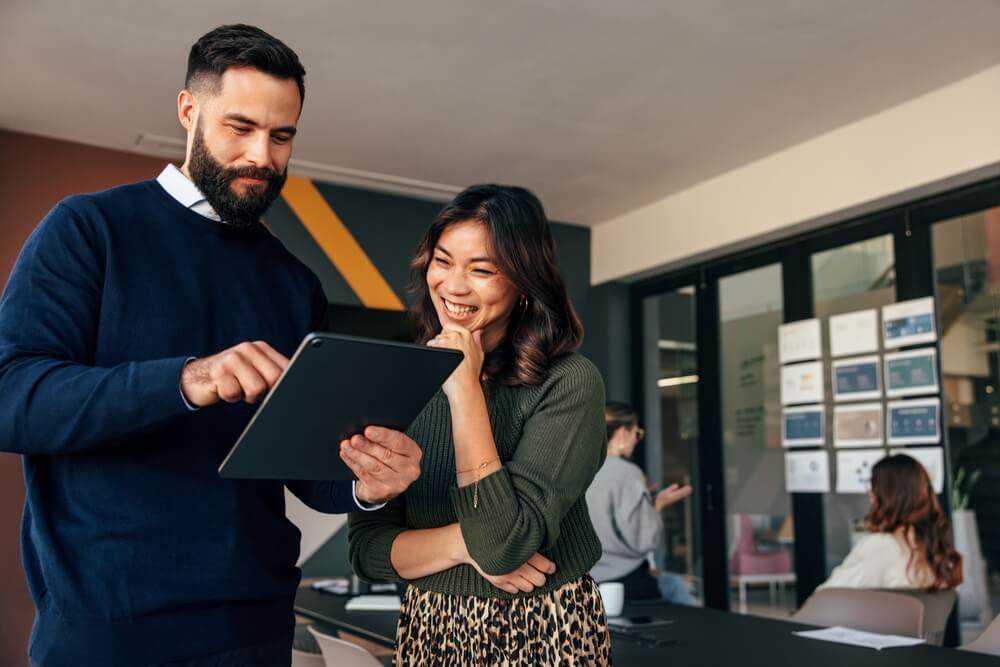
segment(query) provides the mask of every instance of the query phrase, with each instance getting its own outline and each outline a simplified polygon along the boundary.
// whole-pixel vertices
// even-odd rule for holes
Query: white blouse
[[[859,540],[841,564],[835,567],[827,581],[820,585],[818,589],[831,587],[848,588],[887,588],[908,589],[925,588],[932,584],[934,577],[928,567],[919,563],[915,567],[917,574],[916,580],[910,576],[908,569],[909,561],[912,550],[901,538],[889,533],[870,533]]]

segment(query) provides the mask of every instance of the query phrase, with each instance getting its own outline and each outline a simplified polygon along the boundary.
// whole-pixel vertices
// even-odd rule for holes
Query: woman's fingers
[[[532,566],[535,569],[546,574],[551,574],[555,572],[556,568],[554,562],[547,558],[536,552],[528,561],[528,564]]]

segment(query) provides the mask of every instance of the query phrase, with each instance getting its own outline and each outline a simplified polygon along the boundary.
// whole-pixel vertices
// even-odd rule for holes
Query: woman
[[[691,486],[670,485],[651,499],[643,470],[628,460],[645,433],[638,425],[637,414],[628,404],[610,401],[605,407],[607,458],[585,495],[591,518],[603,547],[602,557],[590,572],[597,582],[618,581],[624,584],[626,600],[657,599],[661,597],[672,602],[693,605],[694,601],[682,583],[673,575],[656,573],[650,569],[649,556],[660,543],[663,531],[661,511],[691,494]]]
[[[865,526],[869,533],[856,544],[842,563],[834,569],[829,578],[820,588],[831,587],[922,589],[929,591],[956,588],[962,581],[962,557],[953,547],[950,528],[937,500],[929,477],[921,464],[904,453],[881,459],[873,468],[869,493],[871,508],[865,519]]]
[[[404,494],[379,511],[350,516],[350,555],[355,572],[370,580],[401,580],[409,582],[397,630],[396,665],[609,665],[610,642],[599,592],[588,572],[600,555],[600,545],[589,519],[583,495],[604,459],[603,382],[593,365],[575,352],[584,335],[557,266],[553,238],[540,201],[528,191],[514,187],[481,184],[463,191],[439,213],[419,244],[412,264],[415,319],[420,340],[431,346],[462,350],[463,362],[407,432],[423,449],[422,476]]]

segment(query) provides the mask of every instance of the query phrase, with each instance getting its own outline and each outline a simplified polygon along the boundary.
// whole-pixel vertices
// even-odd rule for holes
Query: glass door
[[[932,236],[940,337],[943,413],[947,432],[953,476],[952,523],[956,547],[964,558],[964,581],[959,590],[959,610],[963,643],[975,639],[996,612],[1000,586],[996,581],[1000,566],[1000,531],[996,527],[1000,514],[1000,372],[1000,206],[933,224]]]
[[[718,305],[721,408],[726,524],[732,608],[742,613],[786,618],[796,601],[788,591],[795,583],[793,556],[794,546],[790,498],[784,486],[784,460],[780,431],[779,362],[777,352],[777,331],[783,320],[782,266],[777,263],[719,278],[718,283]]]
[[[690,286],[644,298],[642,302],[643,386],[645,442],[645,467],[653,492],[673,484],[689,485],[696,476],[698,441],[698,393],[697,342],[695,312],[695,289]],[[655,559],[656,568],[660,573],[661,594],[668,598],[681,586],[699,601],[703,600],[701,545],[697,507],[694,495],[663,509],[664,534]]]

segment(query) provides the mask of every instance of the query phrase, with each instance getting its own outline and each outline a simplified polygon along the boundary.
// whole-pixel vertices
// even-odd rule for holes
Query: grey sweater
[[[619,457],[608,457],[598,472],[586,493],[586,500],[592,522],[602,545],[603,554],[590,573],[596,581],[601,582],[619,579],[638,567],[657,546],[663,529],[661,516],[655,509],[647,489],[644,475],[637,465]]]

